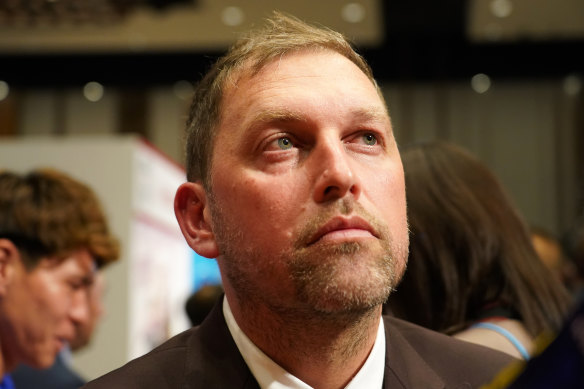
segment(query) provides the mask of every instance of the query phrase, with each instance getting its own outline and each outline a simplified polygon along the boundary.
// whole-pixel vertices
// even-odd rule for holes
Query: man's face
[[[303,52],[288,55],[269,64],[254,76],[244,75],[224,94],[222,118],[215,143],[211,167],[210,202],[213,232],[220,252],[219,264],[242,301],[260,301],[274,309],[294,308],[327,313],[360,311],[381,304],[402,275],[407,257],[408,238],[403,170],[386,109],[371,81],[347,58],[332,52],[311,53]]]
[[[8,365],[23,363],[39,368],[46,368],[52,365],[57,354],[65,344],[73,339],[77,326],[88,320],[88,288],[92,281],[95,264],[87,250],[78,250],[60,262],[49,258],[44,259],[31,271],[27,271],[20,261],[14,264],[14,275],[3,298],[0,302],[3,317],[0,321],[1,325],[3,355]]]

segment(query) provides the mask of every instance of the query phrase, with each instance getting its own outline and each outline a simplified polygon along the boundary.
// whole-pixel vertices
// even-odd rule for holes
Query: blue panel
[[[215,259],[209,259],[201,256],[194,252],[193,253],[193,292],[195,292],[202,286],[206,284],[221,284],[220,274],[217,262]]]

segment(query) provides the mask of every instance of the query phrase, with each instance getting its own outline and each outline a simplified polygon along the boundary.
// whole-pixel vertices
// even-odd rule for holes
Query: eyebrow
[[[309,120],[302,115],[298,114],[286,109],[270,109],[268,110],[263,110],[256,114],[251,121],[249,127],[255,127],[263,124],[280,122],[284,123],[301,122],[306,122]]]
[[[368,108],[360,108],[356,109],[351,112],[352,116],[360,121],[369,122],[390,122],[388,114],[386,110],[376,107],[370,107]]]

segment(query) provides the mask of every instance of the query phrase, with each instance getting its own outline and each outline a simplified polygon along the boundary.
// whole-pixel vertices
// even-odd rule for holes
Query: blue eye
[[[287,150],[293,147],[293,143],[292,142],[289,138],[285,137],[282,137],[277,140],[278,147],[283,150]]]
[[[370,146],[377,144],[377,139],[373,134],[369,133],[363,135],[363,139],[365,143],[366,144]]]

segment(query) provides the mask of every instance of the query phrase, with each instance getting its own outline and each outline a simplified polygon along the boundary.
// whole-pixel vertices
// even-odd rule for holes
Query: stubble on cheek
[[[282,264],[281,256],[269,251],[266,247],[271,236],[264,234],[260,236],[246,228],[237,217],[219,204],[215,198],[211,197],[209,202],[213,223],[213,230],[218,247],[223,267],[224,274],[235,291],[240,304],[252,307],[259,302],[268,306],[277,305],[286,290],[284,283],[290,281],[283,279],[286,276],[281,274]]]

